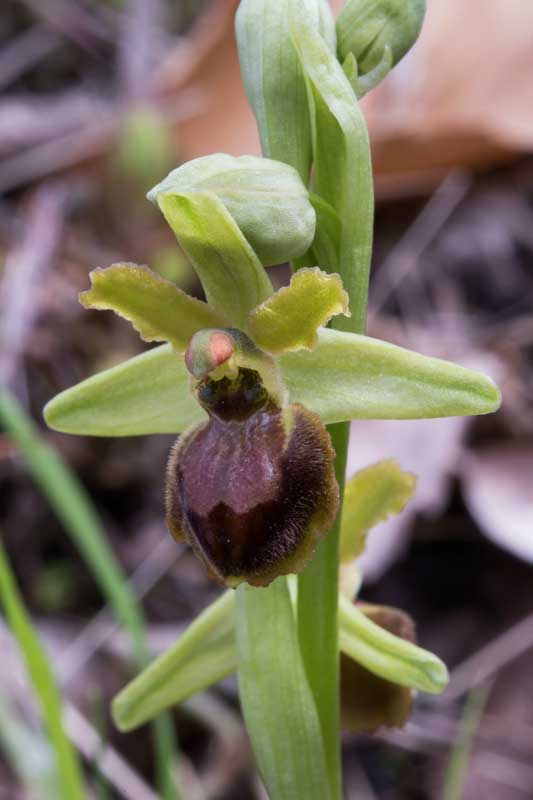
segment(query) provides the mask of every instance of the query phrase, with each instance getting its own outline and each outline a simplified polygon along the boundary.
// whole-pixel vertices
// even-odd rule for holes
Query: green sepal
[[[95,375],[60,393],[45,406],[43,415],[50,428],[67,433],[100,436],[126,436],[156,433],[177,433],[207,418],[191,392],[190,376],[181,357],[167,343]]]
[[[407,419],[473,415],[490,413],[500,407],[500,393],[492,381],[483,374],[440,359],[428,357],[371,337],[326,329],[319,331],[319,344],[314,350],[283,354],[280,359],[283,380],[292,402],[299,402],[318,414],[326,424],[353,419]]]
[[[116,263],[105,269],[97,268],[90,273],[92,288],[80,294],[80,301],[86,309],[112,310],[132,323],[144,341],[169,341],[179,353],[185,351],[192,336],[201,329],[221,326],[225,324],[224,318],[209,307],[206,303],[188,295],[171,282],[162,278],[145,266],[129,263]]]
[[[308,191],[296,170],[283,162],[248,155],[238,157],[217,153],[190,161],[174,170],[147,195],[156,204],[162,195],[187,195],[207,190],[219,198],[264,266],[268,266],[289,261],[303,254],[311,244],[315,230],[315,213],[309,199]]]
[[[267,156],[289,164],[297,170],[303,181],[307,183],[311,164],[312,150],[312,134],[310,125],[306,87],[301,67],[290,35],[288,13],[291,0],[276,0],[275,14],[270,0],[241,0],[236,16],[236,32],[241,71],[247,95],[258,125],[263,153]],[[324,0],[304,0],[305,13],[310,25],[322,35],[333,53],[336,47],[335,27],[330,9]]]
[[[302,349],[313,349],[318,342],[317,329],[326,324],[334,316],[340,314],[349,315],[348,307],[349,299],[344,289],[339,275],[326,273],[317,267],[299,269],[292,277],[289,285],[280,289],[249,314],[249,330],[255,342],[261,349],[275,354]]]
[[[202,191],[189,194],[158,194],[158,204],[183,249],[191,260],[202,283],[209,305],[223,315],[235,327],[246,330],[248,312],[268,297],[273,291],[272,285],[263,266],[235,221],[220,199],[211,192]]]
[[[357,472],[346,484],[343,498],[340,549],[340,562],[349,562],[361,555],[365,547],[367,535],[372,527],[391,516],[401,512],[414,494],[417,478],[411,473],[402,471],[394,459],[386,459]]]
[[[500,393],[491,380],[484,375],[443,360],[427,357],[377,339],[322,328],[317,347],[312,351],[283,354],[280,359],[283,382],[289,393],[289,402],[299,402],[318,414],[326,424],[354,419],[413,419],[490,413],[500,406]],[[45,406],[44,417],[51,428],[69,433],[106,436],[120,436],[156,433],[177,433],[206,418],[190,391],[189,374],[182,359],[166,344],[87,379],[56,396]]]
[[[118,694],[112,704],[113,719],[121,731],[129,731],[152,719],[163,710],[185,700],[194,694],[207,688],[235,671],[237,662],[235,635],[235,592],[229,589],[195,619],[178,639],[166,652],[156,659]]]
[[[371,620],[343,595],[339,593],[339,631],[341,651],[365,667],[371,672],[397,684],[429,693],[441,693],[448,683],[448,672],[443,662],[433,654],[385,630]]]
[[[389,45],[385,45],[383,51],[381,59],[375,67],[365,74],[359,75],[355,82],[351,82],[354,89],[359,99],[373,89],[383,80],[393,67],[393,58],[392,51]]]
[[[345,330],[360,330],[364,327],[373,224],[373,188],[368,135],[365,121],[350,83],[337,59],[319,34],[308,21],[302,0],[290,0],[290,32],[307,82],[311,122],[313,127],[314,193],[320,197],[324,208],[329,209],[325,220],[327,229],[323,231],[324,220],[318,215],[313,251],[322,257],[317,261],[324,270],[339,273],[350,298],[351,309],[357,309],[350,319],[342,317],[335,321],[335,327]],[[335,238],[332,237],[332,219],[337,227]]]

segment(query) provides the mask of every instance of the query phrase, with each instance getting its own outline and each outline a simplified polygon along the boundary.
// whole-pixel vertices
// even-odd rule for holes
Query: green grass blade
[[[58,778],[58,784],[61,788],[61,795],[64,800],[83,800],[86,796],[81,768],[76,754],[64,730],[62,722],[62,707],[60,694],[57,688],[47,656],[31,623],[21,598],[13,575],[2,545],[0,543],[0,597],[11,629],[24,656],[29,676],[38,700],[46,728],[55,753]]]
[[[144,621],[136,596],[129,586],[109,544],[88,496],[72,472],[59,456],[40,436],[35,425],[12,396],[0,386],[0,423],[21,451],[34,479],[84,557],[103,595],[109,603],[116,618],[130,634],[134,648],[135,659],[139,666],[144,666],[148,660]],[[169,723],[163,719],[156,721],[155,739],[157,770],[164,778],[165,790],[163,796],[166,800],[176,800],[179,796],[170,775],[169,767],[174,756],[173,732]]]
[[[481,687],[470,691],[467,697],[456,739],[450,753],[448,765],[446,771],[441,800],[462,800],[473,743],[482,718],[490,687]]]
[[[43,800],[57,800],[59,793],[59,787],[53,750],[44,732],[37,731],[30,727],[23,718],[16,713],[6,696],[0,693],[0,745],[6,760],[22,785],[34,796],[38,796]]]

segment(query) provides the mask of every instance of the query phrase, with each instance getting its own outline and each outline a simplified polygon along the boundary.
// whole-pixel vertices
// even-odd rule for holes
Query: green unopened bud
[[[338,46],[338,55],[352,83],[360,96],[364,94],[380,82],[393,66],[398,63],[413,45],[418,37],[424,17],[426,4],[424,0],[348,0],[339,15],[336,23]]]
[[[403,727],[410,713],[413,693],[411,689],[381,677],[371,672],[361,664],[341,653],[341,716],[343,729],[355,732],[375,732],[382,727]],[[414,643],[416,638],[414,623],[406,613],[392,607],[361,605],[360,609],[369,619],[385,630],[404,640]]]
[[[306,252],[313,239],[315,230],[315,212],[310,202],[308,192],[296,170],[287,164],[254,156],[235,157],[224,154],[214,154],[193,160],[172,171],[164,180],[148,193],[148,198],[156,204],[161,196],[176,195],[186,195],[200,191],[214,193],[224,205],[235,221],[263,264],[269,266],[296,258]]]
[[[304,181],[308,181],[312,152],[312,137],[306,83],[291,36],[289,22],[289,9],[291,0],[277,0],[274,4],[269,0],[241,0],[236,17],[236,32],[241,71],[247,95],[257,121],[263,153],[272,158],[282,160],[296,168]],[[335,30],[332,13],[326,0],[303,0],[307,21],[318,30],[333,52],[335,51]]]
[[[319,540],[328,532],[337,511],[339,494],[333,468],[334,453],[328,434],[318,416],[298,404],[283,405],[270,391],[260,372],[252,366],[262,366],[254,344],[240,331],[221,329],[196,333],[186,354],[186,363],[195,381],[194,387],[198,400],[208,414],[208,422],[200,424],[181,437],[172,450],[167,471],[167,523],[174,537],[189,542],[217,580],[231,586],[246,581],[254,585],[266,585],[280,575],[299,571],[307,564]]]

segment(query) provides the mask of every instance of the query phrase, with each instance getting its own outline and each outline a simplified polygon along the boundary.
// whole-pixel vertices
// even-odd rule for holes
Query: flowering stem
[[[334,526],[326,538],[322,540],[310,565],[298,579],[298,620],[300,647],[308,678],[315,700],[320,718],[332,797],[337,798],[341,796],[341,778],[339,741],[340,717],[339,688],[338,604],[339,545],[341,515],[339,510]],[[349,427],[349,423],[339,423],[328,428],[336,454],[335,469],[341,498],[344,490],[345,472]]]

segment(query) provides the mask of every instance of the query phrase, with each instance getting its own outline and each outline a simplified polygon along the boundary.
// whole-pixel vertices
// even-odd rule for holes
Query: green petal
[[[196,693],[205,689],[235,671],[237,660],[234,625],[235,592],[228,590],[198,616],[172,646],[120,692],[113,702],[113,716],[118,728],[123,731],[131,730],[152,719],[163,710],[179,703]]]
[[[400,513],[412,497],[416,486],[416,477],[411,473],[402,471],[394,459],[381,461],[357,472],[346,484],[342,508],[341,539],[341,562],[348,562],[358,557],[363,552],[369,530],[377,524],[392,515]]]
[[[302,268],[293,275],[289,285],[282,288],[251,312],[249,326],[251,334],[258,346],[264,350],[276,354],[293,350],[312,349],[318,342],[317,329],[338,314],[349,315],[347,294],[344,290],[339,275],[329,275],[318,268]]]
[[[398,684],[430,693],[441,693],[449,680],[447,670],[443,662],[433,654],[411,643],[388,632],[372,621],[340,593],[339,598],[339,627],[341,651],[380,677]]]
[[[383,341],[364,336],[324,329],[319,332],[319,343],[315,350],[281,355],[283,379],[292,402],[300,402],[320,415],[324,422],[331,423],[355,419],[406,419],[472,415],[489,413],[500,407],[500,393],[491,380],[482,374],[440,359],[427,357]]]
[[[87,308],[106,310],[112,310],[129,321],[145,341],[168,341],[180,352],[186,351],[190,338],[200,329],[224,326],[224,319],[205,303],[188,295],[171,282],[164,279],[144,266],[127,263],[116,263],[105,269],[98,268],[90,273],[92,288],[80,294],[80,302]]]
[[[163,345],[95,375],[56,396],[44,408],[44,418],[51,428],[68,433],[103,436],[124,436],[157,433],[178,433],[207,417],[192,395],[190,388],[190,376],[181,357],[176,354],[169,345]]]
[[[313,132],[314,180],[313,191],[322,199],[321,209],[317,208],[317,225],[313,249],[320,267],[329,272],[339,273],[350,298],[351,308],[357,310],[350,319],[341,318],[335,321],[335,327],[353,331],[363,329],[367,298],[373,222],[373,189],[368,136],[365,121],[350,83],[337,59],[323,39],[310,23],[302,0],[291,0],[290,23],[291,36],[307,81]],[[338,233],[332,243],[332,232],[338,224]],[[327,208],[327,214],[321,214]]]
[[[188,194],[159,194],[157,198],[159,206],[182,247],[192,261],[201,281],[209,304],[223,315],[235,327],[246,330],[249,311],[268,297],[273,291],[272,285],[263,266],[226,207],[213,193],[201,191]]]

